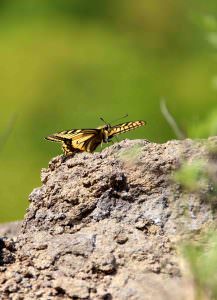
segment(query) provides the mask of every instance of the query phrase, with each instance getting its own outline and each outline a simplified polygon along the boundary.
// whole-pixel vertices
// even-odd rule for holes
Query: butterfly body
[[[147,123],[144,121],[135,121],[133,122],[128,122],[114,126],[108,124],[99,127],[95,129],[75,129],[63,131],[50,135],[46,139],[48,140],[62,143],[62,147],[65,155],[71,155],[78,152],[93,152],[100,144],[104,143],[108,143],[113,137],[117,135],[134,129],[141,126],[145,125]]]

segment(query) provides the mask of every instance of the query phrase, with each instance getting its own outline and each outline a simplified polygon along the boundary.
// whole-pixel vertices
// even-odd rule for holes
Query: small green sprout
[[[194,191],[198,191],[202,189],[207,187],[208,183],[208,176],[206,170],[206,165],[204,161],[202,160],[195,160],[194,162],[190,163],[184,163],[178,171],[173,175],[173,179],[178,183],[182,185],[183,187],[189,191],[193,192]]]
[[[183,245],[181,250],[183,255],[187,262],[194,279],[195,288],[196,292],[196,299],[217,299],[217,237],[216,232],[217,231],[213,230],[203,235],[200,241],[194,242],[190,242]],[[206,298],[203,296],[206,295]]]

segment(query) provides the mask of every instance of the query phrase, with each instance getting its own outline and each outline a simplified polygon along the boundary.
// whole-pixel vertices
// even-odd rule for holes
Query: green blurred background
[[[217,0],[202,1],[164,0],[145,1],[141,0],[73,0],[0,0],[0,39],[1,43],[0,62],[0,97],[1,101],[0,120],[0,163],[1,167],[0,180],[0,222],[22,219],[28,204],[28,195],[33,188],[40,185],[40,169],[46,166],[51,158],[61,153],[59,145],[45,141],[43,136],[66,129],[101,126],[100,115],[109,121],[129,113],[129,120],[143,119],[149,122],[147,126],[122,136],[122,138],[143,138],[158,142],[163,142],[176,137],[164,118],[160,110],[160,99],[165,98],[170,111],[188,137],[204,137],[217,134],[217,18]]]

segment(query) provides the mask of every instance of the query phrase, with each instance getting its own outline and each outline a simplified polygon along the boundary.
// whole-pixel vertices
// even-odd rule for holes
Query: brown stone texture
[[[194,141],[189,139],[181,141],[170,141],[164,144],[150,143],[144,140],[125,140],[106,148],[100,153],[80,153],[68,158],[59,156],[51,160],[47,169],[43,169],[41,173],[42,186],[33,190],[29,197],[30,203],[20,231],[16,232],[19,224],[10,229],[0,226],[0,255],[0,299],[69,299],[140,300],[193,299],[192,287],[182,273],[181,260],[176,247],[184,239],[194,236],[206,227],[212,226],[216,221],[215,211],[209,201],[205,201],[205,195],[209,194],[212,187],[211,181],[198,192],[187,192],[171,178],[184,162],[193,162],[202,158],[212,169],[212,174],[216,176],[217,158],[213,151],[217,146],[217,138],[213,137],[208,140]],[[210,145],[212,145],[212,153],[210,154]]]

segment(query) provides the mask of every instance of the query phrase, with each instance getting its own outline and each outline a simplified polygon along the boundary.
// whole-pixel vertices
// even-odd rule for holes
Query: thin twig
[[[174,132],[177,138],[180,139],[185,139],[186,137],[185,133],[180,129],[176,121],[169,111],[166,105],[166,103],[164,99],[163,98],[160,102],[160,108],[163,115],[170,126]]]

